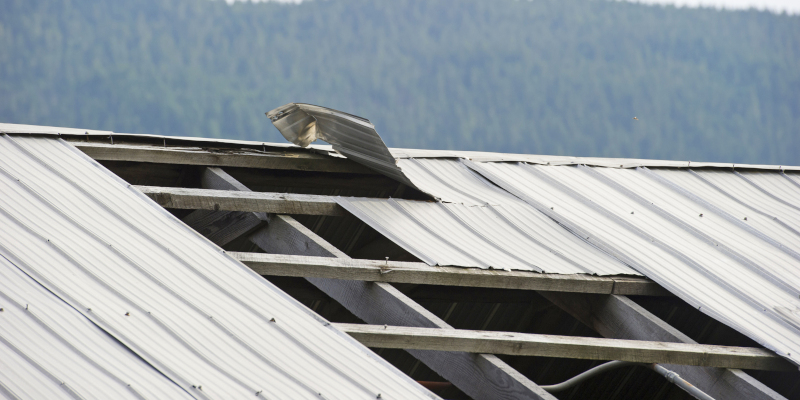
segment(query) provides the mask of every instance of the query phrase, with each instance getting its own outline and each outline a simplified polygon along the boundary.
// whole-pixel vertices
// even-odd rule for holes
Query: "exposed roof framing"
[[[410,353],[474,398],[479,399],[525,398],[546,400],[553,399],[551,395],[493,355],[485,354],[472,355],[461,352],[439,352],[411,350]],[[418,326],[448,329],[450,326],[387,283],[368,283],[360,281],[306,277],[311,283],[368,323]],[[271,224],[250,236],[250,240],[264,251],[280,254],[290,254],[347,259],[351,258],[287,215],[276,215]],[[208,180],[205,184],[218,188],[237,186],[243,190],[247,189],[222,171],[214,173],[223,180],[219,182]]]

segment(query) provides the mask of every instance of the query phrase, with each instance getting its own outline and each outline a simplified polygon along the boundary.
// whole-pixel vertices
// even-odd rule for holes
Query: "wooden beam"
[[[546,274],[527,271],[486,270],[475,268],[429,266],[423,263],[411,262],[385,261],[273,254],[229,252],[229,254],[262,275],[326,278],[381,282],[514,289],[608,294],[613,293],[622,293],[644,295],[668,295],[669,293],[653,282],[646,279],[623,278],[626,285],[617,285],[614,278],[583,275]]]
[[[368,347],[468,352],[510,355],[599,360],[616,360],[643,363],[660,363],[760,370],[791,371],[796,370],[789,362],[767,350],[755,348],[663,342],[582,337],[505,332],[426,328],[379,325],[347,324],[334,324],[335,327],[347,333]]]
[[[420,350],[408,350],[409,353],[474,399],[530,399],[557,400],[543,389],[492,354],[473,354],[462,352],[447,352]],[[447,323],[406,296],[389,283],[317,278],[305,278],[362,320],[372,324],[385,324],[446,329],[453,329]],[[251,236],[251,241],[268,253],[302,255],[348,259],[348,256],[290,217],[282,215],[273,215],[269,225]]]
[[[152,163],[231,167],[329,172],[368,174],[374,175],[376,172],[350,160],[313,153],[307,150],[296,149],[284,151],[260,151],[244,149],[232,149],[224,148],[208,149],[196,147],[173,147],[146,145],[116,144],[72,141],[70,143],[95,160],[148,162]]]
[[[540,294],[606,338],[612,338],[638,340],[647,340],[682,343],[696,343],[695,341],[640,306],[625,296],[550,292],[540,292]],[[714,398],[719,399],[748,400],[786,400],[784,397],[741,370],[669,364],[663,366],[675,372],[683,378]]]
[[[247,192],[241,191],[202,189],[190,188],[178,188],[143,186],[133,186],[137,189],[155,201],[163,207],[167,208],[224,211],[241,211],[292,214],[342,216],[347,215],[346,211],[328,196],[281,193]]]

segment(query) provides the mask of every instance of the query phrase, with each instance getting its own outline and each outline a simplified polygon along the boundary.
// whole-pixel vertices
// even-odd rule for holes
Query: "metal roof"
[[[701,311],[735,329],[795,363],[800,364],[800,258],[797,250],[799,237],[789,224],[798,218],[797,197],[792,204],[778,192],[770,192],[766,183],[757,186],[755,182],[768,181],[787,194],[795,190],[794,182],[778,171],[747,177],[733,171],[651,170],[647,168],[624,169],[578,166],[549,166],[501,163],[469,163],[470,167],[547,215],[562,226],[657,282]]]
[[[340,399],[365,398],[437,398],[425,389],[237,261],[66,142],[57,139],[1,135],[0,140],[0,275],[0,392],[7,397],[54,398],[224,398],[239,397]]]

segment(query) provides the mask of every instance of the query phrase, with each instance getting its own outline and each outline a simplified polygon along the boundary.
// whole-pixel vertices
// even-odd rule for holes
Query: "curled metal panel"
[[[337,399],[412,398],[433,398],[437,397],[238,262],[66,142],[49,138],[0,136],[0,255],[114,340],[125,351],[130,351],[186,393],[196,398],[223,398],[240,397]],[[100,393],[77,380],[93,380],[102,385],[91,368],[81,373],[57,377],[76,390]],[[68,348],[59,345],[55,350],[60,357],[71,358]],[[26,387],[40,384],[42,375],[31,375]],[[20,322],[6,327],[20,332],[26,329]],[[165,392],[153,398],[174,398]],[[117,398],[100,395],[84,397]]]
[[[362,164],[398,181],[413,186],[397,165],[396,161],[385,144],[376,131],[373,124],[366,119],[339,111],[323,107],[300,103],[290,103],[265,113],[274,125],[288,141],[302,147],[306,147],[316,140],[322,140],[331,144],[334,150],[354,161]]]
[[[709,207],[711,201],[724,198],[726,209],[742,211],[742,205],[716,189],[710,191],[696,180],[689,186],[676,179],[665,182],[649,171],[565,166],[533,166],[524,164],[474,163],[473,168],[497,184],[523,199],[577,235],[618,258],[707,314],[748,336],[796,364],[800,363],[800,327],[796,324],[794,310],[800,310],[797,271],[800,265],[795,253],[770,241],[770,234],[735,222],[723,207]],[[729,172],[726,178],[713,177],[739,188],[728,181],[748,183]],[[672,178],[676,176],[659,172],[658,176]]]

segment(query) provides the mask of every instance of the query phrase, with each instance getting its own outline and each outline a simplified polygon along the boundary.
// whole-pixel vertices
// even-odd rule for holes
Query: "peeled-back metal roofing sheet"
[[[763,186],[757,187],[735,172],[652,171],[646,168],[619,169],[578,166],[535,166],[526,164],[472,163],[471,167],[489,179],[527,202],[566,228],[657,282],[701,311],[739,331],[795,363],[800,363],[800,257],[796,251],[798,234],[774,220],[770,223],[769,214],[790,220],[798,216],[792,204],[778,201]],[[773,199],[768,208],[759,202]],[[756,214],[752,209],[762,209],[765,214]]]
[[[7,310],[0,314],[0,352],[14,368],[0,371],[0,394],[30,394],[37,398],[103,398],[136,397],[120,380],[146,398],[290,398],[363,399],[386,398],[437,398],[425,389],[238,262],[66,142],[51,138],[13,137],[0,135],[0,228],[1,307]],[[67,359],[82,368],[68,369]],[[28,285],[33,289],[21,291],[19,285]],[[24,301],[29,310],[19,310]]]

